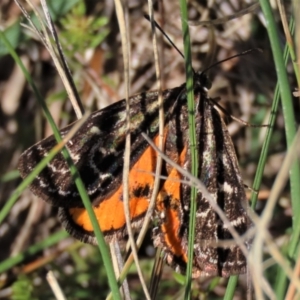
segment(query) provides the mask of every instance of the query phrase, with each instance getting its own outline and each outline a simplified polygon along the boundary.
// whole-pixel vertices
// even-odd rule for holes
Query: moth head
[[[196,73],[196,78],[195,82],[196,80],[202,88],[207,91],[208,90],[211,88],[212,84],[211,80],[210,80],[206,74],[207,73],[201,72],[200,71]]]

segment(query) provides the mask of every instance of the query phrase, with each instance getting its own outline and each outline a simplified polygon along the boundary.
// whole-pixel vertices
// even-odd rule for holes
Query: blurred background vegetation
[[[213,98],[220,97],[220,104],[232,115],[252,124],[267,124],[277,80],[269,39],[265,26],[265,21],[260,8],[230,20],[224,20],[249,6],[248,1],[227,0],[204,1],[198,0],[189,2],[189,17],[191,21],[223,19],[215,26],[190,26],[193,66],[196,71],[205,69],[213,63],[246,50],[259,47],[264,53],[255,53],[229,60],[210,69],[208,74],[213,84],[209,94]],[[49,0],[48,5],[57,30],[62,47],[84,106],[89,111],[97,110],[125,97],[125,89],[122,52],[118,24],[113,1]],[[0,275],[0,299],[54,299],[53,295],[45,279],[45,275],[48,270],[54,271],[67,299],[89,299],[93,298],[104,299],[109,290],[101,258],[96,248],[73,240],[63,232],[52,245],[21,258],[19,263],[3,269]],[[16,169],[19,156],[27,148],[52,133],[32,92],[22,73],[10,55],[4,44],[0,42],[0,208],[4,205],[21,180]],[[1,29],[16,51],[29,71],[45,100],[58,126],[62,128],[76,119],[72,107],[49,54],[41,42],[26,25],[28,23],[14,2],[3,0],[1,6]],[[0,227],[0,261],[4,262],[39,243],[43,243],[61,228],[56,217],[56,209],[36,198],[30,191],[25,190]],[[149,11],[146,1],[128,0],[127,4],[131,55],[130,83],[131,95],[156,88],[156,83],[150,23],[142,16]],[[237,153],[245,185],[252,186],[266,129],[246,127],[225,116]],[[256,209],[258,215],[263,210],[287,150],[282,108],[279,108],[268,154]],[[164,88],[173,88],[185,82],[183,59],[169,43],[159,35],[159,55],[161,60],[162,82]],[[284,250],[290,237],[292,211],[289,184],[279,198],[269,228],[276,244]],[[183,50],[179,4],[175,1],[155,2],[155,18],[179,49]],[[193,282],[193,299],[223,299],[226,288],[227,279],[202,278]],[[166,266],[158,292],[158,299],[182,299],[182,279]],[[150,232],[140,254],[142,267],[149,279],[154,259]],[[141,287],[134,266],[128,276],[132,299],[143,299]],[[267,250],[264,254],[270,265],[266,275],[272,286],[276,280],[276,266]],[[247,287],[246,276],[242,275],[235,293],[235,299],[244,299]],[[286,41],[276,4],[272,3],[279,30],[278,35],[283,47]],[[293,67],[288,65],[290,87],[296,86]],[[299,101],[295,97],[293,105],[296,117],[299,124]],[[286,0],[285,5],[287,20],[291,17],[292,5]],[[40,1],[33,1],[38,7]],[[30,7],[24,4],[30,14]]]

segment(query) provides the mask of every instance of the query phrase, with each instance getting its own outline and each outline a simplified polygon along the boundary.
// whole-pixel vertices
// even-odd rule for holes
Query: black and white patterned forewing
[[[90,197],[95,205],[115,190],[120,185],[123,167],[123,156],[126,131],[125,121],[126,113],[124,99],[104,109],[94,112],[71,139],[67,142],[66,147],[81,176]],[[82,203],[66,162],[60,152],[35,179],[30,186],[31,190],[38,196],[54,205],[62,207],[82,207]],[[135,163],[148,145],[142,137],[140,132],[146,132],[152,138],[157,135],[158,125],[158,92],[149,92],[130,97],[131,137],[132,142],[131,149],[131,166]],[[33,169],[49,152],[56,144],[56,139],[52,136],[41,141],[24,152],[20,158],[18,167],[24,179]],[[171,117],[173,107],[179,88],[163,91],[165,116],[166,120]],[[70,131],[72,124],[60,131],[62,138]]]

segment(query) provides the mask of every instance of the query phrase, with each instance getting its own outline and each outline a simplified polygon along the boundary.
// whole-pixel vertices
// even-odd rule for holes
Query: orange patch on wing
[[[180,180],[182,177],[175,167],[170,172],[166,181],[158,196],[157,206],[157,210],[164,214],[165,222],[161,226],[161,232],[163,233],[165,245],[172,254],[178,257],[181,257],[187,263],[187,257],[186,252],[183,248],[181,243],[182,239],[179,235],[180,230],[182,223],[181,215],[182,215],[180,188],[181,186]],[[182,151],[179,158],[177,163],[182,167],[185,160],[187,150],[186,146]],[[163,200],[164,200],[166,196],[170,198],[170,203],[169,201],[167,208],[166,206]]]
[[[148,186],[150,191],[152,191],[154,182],[154,177],[151,173],[155,172],[157,155],[150,145],[142,154],[136,163],[134,164],[129,173],[129,204],[131,221],[145,214],[149,205],[149,197],[135,196],[133,192],[140,188],[142,189]],[[102,232],[111,231],[117,231],[125,226],[126,222],[124,211],[123,194],[123,188],[122,183],[117,190],[109,198],[102,200],[99,206],[93,208]],[[73,208],[69,210],[72,220],[83,229],[90,232],[94,230],[87,212],[84,208]],[[157,146],[159,142],[159,138],[157,135],[154,139],[154,142]]]

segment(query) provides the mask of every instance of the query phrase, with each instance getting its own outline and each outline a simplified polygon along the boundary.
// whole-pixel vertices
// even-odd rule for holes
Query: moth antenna
[[[207,68],[200,72],[203,73],[208,73],[206,72],[217,65],[232,59],[238,57],[250,54],[251,52],[256,51],[262,53],[263,51],[262,49],[258,48],[253,48],[242,52],[229,57],[222,60],[216,62],[211,65]]]
[[[222,60],[218,61],[214,63],[210,66],[202,71],[200,72],[203,74],[207,72],[209,70],[217,65],[232,59],[238,57],[242,56],[247,55],[254,51],[257,51],[261,53],[263,52],[263,50],[259,48],[253,48],[248,50],[247,50],[229,57]],[[149,22],[153,22],[155,26],[163,35],[176,50],[181,56],[183,59],[185,58],[183,54],[173,42],[160,26],[154,19],[152,20],[151,20],[149,15],[148,14],[144,14],[145,19],[149,21]]]
[[[149,21],[149,22],[153,22],[155,26],[163,35],[169,42],[177,51],[182,57],[184,60],[184,56],[183,54],[178,48],[172,41],[160,26],[154,19],[152,20],[151,20],[149,15],[148,14],[144,14],[145,19]]]

